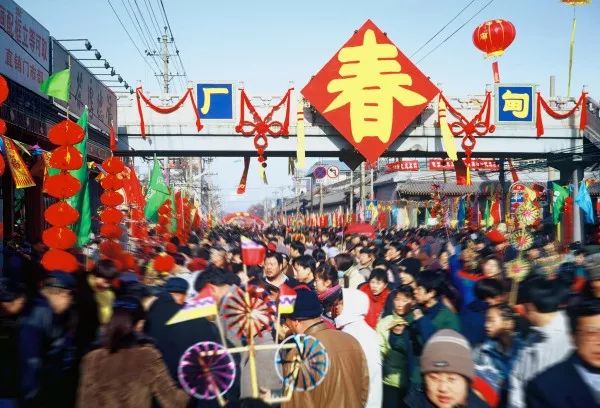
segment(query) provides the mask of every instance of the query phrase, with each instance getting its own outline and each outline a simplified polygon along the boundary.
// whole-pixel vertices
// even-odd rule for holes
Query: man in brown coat
[[[282,404],[282,408],[341,408],[362,408],[366,405],[369,389],[369,378],[366,359],[358,342],[351,335],[329,328],[321,319],[322,309],[316,293],[305,286],[295,287],[297,295],[294,312],[286,317],[286,325],[293,334],[304,334],[312,336],[319,340],[325,348],[329,357],[330,364],[329,369],[322,383],[312,390],[307,392],[294,392],[291,401]]]

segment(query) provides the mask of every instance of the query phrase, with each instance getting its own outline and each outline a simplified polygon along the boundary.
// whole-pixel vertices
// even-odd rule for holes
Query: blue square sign
[[[505,85],[499,84],[496,88],[496,99],[497,113],[496,118],[497,122],[513,123],[533,123],[535,117],[534,112],[535,107],[534,100],[536,94],[534,85]]]
[[[198,111],[201,119],[234,119],[233,112],[233,105],[234,101],[233,92],[233,83],[223,83],[219,84],[213,83],[199,83],[197,86]]]

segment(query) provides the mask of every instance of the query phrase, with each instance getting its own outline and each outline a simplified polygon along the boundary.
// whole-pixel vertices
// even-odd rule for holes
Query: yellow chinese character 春
[[[516,117],[522,119],[526,118],[529,114],[529,94],[525,93],[513,93],[508,89],[502,96],[502,98],[505,102],[503,109],[504,112],[511,112]]]
[[[398,50],[394,45],[377,43],[374,31],[369,29],[365,32],[362,45],[342,48],[338,54],[338,60],[343,63],[339,71],[341,78],[331,80],[328,84],[327,90],[331,93],[340,92],[323,112],[329,112],[350,103],[350,116],[353,139],[358,143],[365,137],[378,137],[384,144],[390,140],[392,128],[394,99],[406,106],[415,106],[425,104],[428,100],[418,93],[404,87],[412,85],[412,79],[410,75],[401,72],[401,66],[397,60]]]

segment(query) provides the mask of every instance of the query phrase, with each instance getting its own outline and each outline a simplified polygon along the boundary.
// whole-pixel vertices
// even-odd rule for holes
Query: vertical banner
[[[23,188],[35,186],[35,184],[29,171],[23,160],[19,155],[13,142],[10,138],[3,136],[6,152],[7,159],[16,188]]]

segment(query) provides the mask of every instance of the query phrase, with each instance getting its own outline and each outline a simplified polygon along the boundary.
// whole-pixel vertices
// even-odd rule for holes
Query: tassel
[[[471,186],[472,185],[471,180],[471,173],[470,164],[466,166],[466,184],[467,186]]]
[[[447,122],[446,111],[446,104],[444,98],[440,93],[438,108],[438,119],[441,133],[442,137],[442,142],[445,150],[449,158],[453,161],[457,161],[457,151],[454,142],[454,138],[449,127]]]
[[[304,120],[303,103],[302,99],[298,101],[297,116],[297,152],[296,150],[297,167],[304,170],[305,164],[305,137]]]

